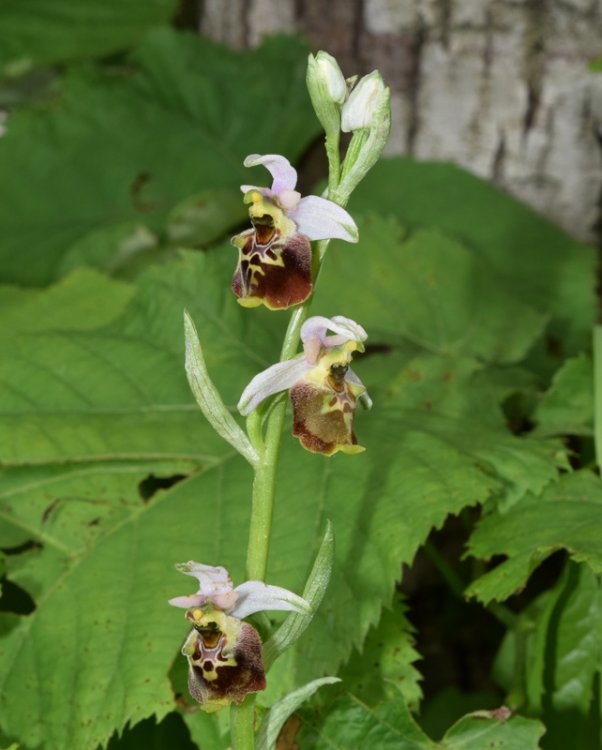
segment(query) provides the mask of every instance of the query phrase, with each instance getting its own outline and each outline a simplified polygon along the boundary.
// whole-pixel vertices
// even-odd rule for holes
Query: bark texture
[[[587,62],[602,55],[602,0],[204,0],[201,13],[201,32],[239,48],[257,45],[265,34],[296,31],[304,34],[316,49],[324,48],[336,56],[346,76],[379,68],[393,91],[393,126],[388,154],[410,154],[421,160],[451,160],[506,189],[580,238],[594,240],[602,238],[602,75],[588,72]]]

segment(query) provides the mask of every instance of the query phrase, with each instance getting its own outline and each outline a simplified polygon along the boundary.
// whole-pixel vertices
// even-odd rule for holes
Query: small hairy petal
[[[311,240],[316,240],[334,238],[342,239],[353,243],[358,241],[358,229],[353,219],[346,210],[329,200],[316,196],[306,196],[300,200],[296,208],[288,212],[288,216],[297,224],[298,231],[306,236]]]
[[[263,165],[270,173],[273,179],[271,190],[277,196],[282,190],[294,190],[297,182],[297,172],[287,159],[280,155],[273,154],[263,155],[254,154],[246,157],[244,163],[244,167],[251,167],[259,165]]]
[[[312,610],[307,601],[301,597],[283,588],[266,584],[260,581],[247,581],[234,589],[240,595],[236,604],[227,614],[241,619],[259,611],[268,610],[282,610],[310,614]]]
[[[237,409],[245,417],[252,411],[264,400],[270,396],[282,391],[287,390],[300,379],[313,366],[306,362],[302,355],[294,359],[274,364],[254,377],[244,390],[239,401]]]

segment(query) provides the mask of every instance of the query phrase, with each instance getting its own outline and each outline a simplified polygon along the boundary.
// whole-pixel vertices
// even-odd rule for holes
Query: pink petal
[[[271,191],[276,195],[285,190],[294,190],[297,182],[297,173],[290,163],[285,157],[274,154],[262,155],[254,154],[246,157],[244,161],[244,166],[247,167],[262,165],[266,167],[272,176],[273,180]]]
[[[347,211],[333,202],[317,196],[306,196],[300,200],[296,208],[288,213],[289,217],[297,224],[298,231],[313,240],[336,238],[352,242],[358,242],[358,230],[354,221]]]
[[[169,604],[173,606],[187,609],[191,607],[196,607],[200,606],[205,603],[206,600],[204,596],[197,594],[198,595],[182,596],[173,598],[167,601]]]
[[[332,318],[327,318],[323,316],[312,316],[305,321],[301,328],[300,334],[301,340],[311,346],[311,339],[318,339],[321,345],[326,347],[337,346],[351,340],[362,342],[367,339],[367,334],[364,328],[351,319],[344,316],[335,316]],[[334,332],[335,336],[326,336],[328,331]]]
[[[199,582],[199,592],[207,596],[218,591],[232,591],[232,581],[226,569],[221,566],[211,566],[193,561],[187,561],[189,562],[177,564],[176,569],[185,574],[196,578]]]
[[[211,601],[218,609],[225,610],[231,609],[235,604],[239,597],[239,593],[233,590],[225,593],[218,593],[211,596]]]

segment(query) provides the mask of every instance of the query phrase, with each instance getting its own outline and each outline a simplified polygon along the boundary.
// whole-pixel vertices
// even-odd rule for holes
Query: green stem
[[[280,394],[274,400],[268,412],[262,415],[256,411],[250,415],[247,421],[247,430],[250,441],[260,457],[256,465],[252,493],[251,514],[247,552],[246,573],[248,580],[264,580],[266,575],[270,543],[277,468],[287,403],[286,394]],[[231,706],[231,737],[233,750],[254,750],[254,700],[249,696],[242,704]],[[291,359],[296,355],[300,341],[300,329],[308,317],[313,294],[292,312],[282,346],[280,361]],[[324,194],[324,198],[335,191],[338,184],[340,170],[337,144],[330,142],[329,159],[330,169],[329,187]],[[314,254],[313,270],[314,290],[325,254],[331,240],[322,240],[317,242]],[[335,202],[345,206],[348,197],[336,195]],[[262,419],[265,423],[265,433],[262,439],[261,431]]]
[[[246,699],[240,704],[232,703],[230,711],[230,726],[232,747],[238,750],[254,750],[255,746],[254,721],[255,695],[248,695]]]
[[[275,490],[276,473],[287,404],[287,397],[283,394],[277,397],[267,418],[263,448],[260,454],[260,459],[256,467],[253,485],[249,539],[247,551],[247,580],[263,580],[266,574],[270,540]],[[280,361],[288,360],[296,355],[299,344],[301,327],[308,317],[312,297],[295,309],[291,316],[281,351]],[[328,241],[319,241],[316,254],[317,261],[313,280],[317,279]],[[253,442],[256,449],[258,443]]]

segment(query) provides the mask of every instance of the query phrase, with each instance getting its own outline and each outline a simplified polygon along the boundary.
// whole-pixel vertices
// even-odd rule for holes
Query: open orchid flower
[[[357,243],[358,235],[356,224],[346,210],[332,202],[317,196],[302,197],[296,190],[297,173],[286,158],[279,155],[248,155],[243,164],[248,167],[263,164],[274,178],[271,187],[265,188],[248,185],[241,186],[245,202],[249,204],[249,212],[253,228],[232,237],[232,244],[239,248],[239,259],[232,283],[232,288],[240,304],[246,307],[254,307],[264,303],[269,309],[284,309],[303,302],[310,296],[313,287],[312,272],[312,258],[310,240],[337,238]]]
[[[186,617],[194,626],[181,649],[189,664],[188,686],[191,694],[205,711],[213,712],[235,701],[240,703],[247,693],[265,689],[266,683],[263,664],[261,639],[253,626],[240,619],[262,610],[287,610],[310,615],[312,609],[303,598],[285,589],[258,581],[249,581],[233,588],[231,579],[226,569],[190,561],[176,565],[177,570],[198,579],[200,588],[195,595],[176,597],[168,602],[174,606],[186,608]]]
[[[189,562],[177,564],[176,569],[185,574],[196,578],[199,582],[199,590],[195,595],[177,597],[169,600],[170,605],[183,608],[200,607],[208,604],[240,620],[261,610],[286,610],[310,614],[311,610],[305,599],[283,588],[266,584],[260,581],[248,581],[234,588],[227,570],[220,566],[214,567],[190,561]]]
[[[358,398],[369,408],[372,404],[364,385],[349,366],[354,351],[363,351],[367,334],[359,324],[343,316],[336,316],[330,319],[320,316],[315,316],[308,319],[300,329],[304,352],[293,359],[275,364],[253,378],[242,394],[238,408],[242,415],[247,415],[269,396],[288,389],[294,414],[293,433],[307,450],[330,456],[339,451],[352,454],[365,450],[357,442],[353,429],[354,414]]]

